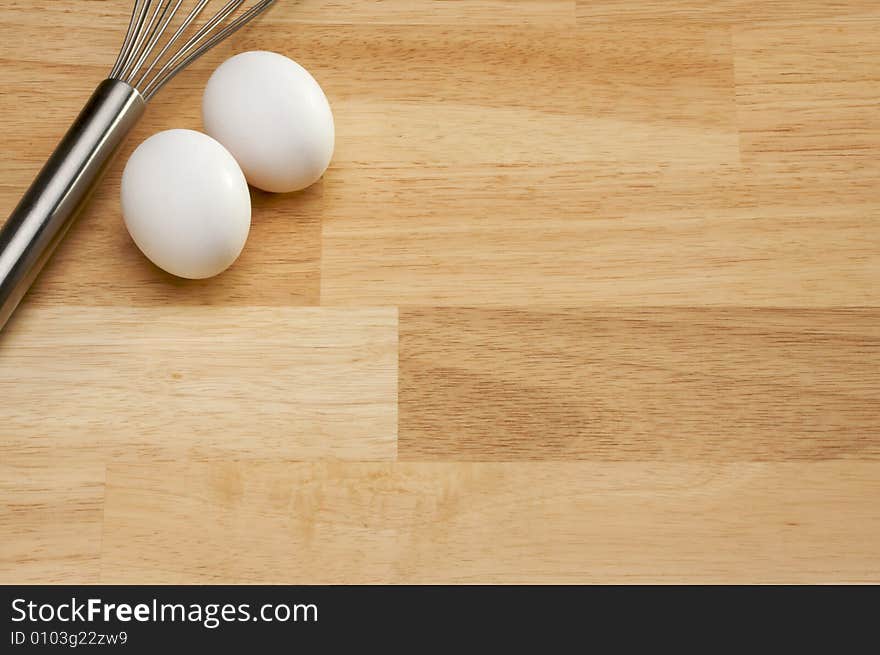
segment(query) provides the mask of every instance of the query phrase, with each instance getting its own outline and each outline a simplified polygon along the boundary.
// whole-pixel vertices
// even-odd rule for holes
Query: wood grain
[[[880,522],[875,501],[880,490],[879,463],[734,464],[730,465],[550,463],[519,464],[269,464],[167,465],[156,468],[112,467],[108,470],[102,577],[104,582],[304,582],[308,583],[449,582],[716,582],[734,579],[744,582],[842,582],[877,578],[880,573],[876,556]]]
[[[462,30],[454,38],[463,78],[452,87],[445,74],[448,58],[432,52],[428,36],[389,35],[388,59],[415,58],[419,80],[406,79],[408,93],[419,91],[417,103],[398,93],[395,81],[370,84],[370,104],[359,108],[352,147],[381,153],[382,167],[362,167],[325,182],[321,294],[323,304],[354,303],[432,305],[614,306],[675,305],[826,307],[875,304],[880,230],[865,218],[878,212],[877,118],[865,100],[877,84],[864,61],[876,61],[870,37],[879,23],[868,19],[825,27],[807,23],[797,50],[805,67],[796,102],[820,108],[838,105],[843,128],[827,131],[821,153],[802,149],[827,122],[827,112],[819,111],[806,124],[792,112],[791,87],[768,72],[788,73],[793,55],[781,46],[779,55],[754,40],[774,34],[769,26],[739,33],[727,25],[669,21],[646,30],[641,24],[600,22],[552,37],[538,30],[492,33]],[[824,80],[847,61],[856,63],[847,73],[850,83],[828,97]],[[776,150],[758,154],[760,138],[776,138]],[[829,30],[841,32],[834,40],[821,38]],[[862,105],[850,96],[860,89]],[[511,71],[509,57],[522,63]]]
[[[105,463],[99,458],[78,462],[70,459],[62,447],[47,451],[25,454],[12,452],[3,439],[0,467],[0,584],[89,584],[99,582],[101,566],[101,537],[104,515]]]
[[[880,12],[874,19],[787,23],[783,26],[750,25],[735,29],[733,39],[736,56],[736,83],[742,153],[744,161],[789,163],[802,169],[825,170],[836,167],[845,167],[863,179],[868,177],[875,183],[880,181],[880,119],[876,111],[880,82],[877,78],[875,64],[880,54],[880,44],[876,38],[880,17]],[[777,53],[771,60],[767,52]]]
[[[157,96],[93,199],[0,338],[0,582],[880,582],[880,293],[880,120],[877,113],[880,7],[865,0],[458,0],[283,0],[263,19],[204,57]],[[233,268],[211,281],[183,282],[158,271],[135,249],[121,222],[117,188],[126,159],[138,144],[160,129],[201,129],[200,97],[210,73],[230,55],[257,48],[289,54],[316,76],[334,108],[338,140],[334,161],[322,181],[303,193],[277,196],[256,192],[250,241]],[[129,17],[130,3],[98,0],[0,0],[0,217],[8,214],[86,98],[111,67]]]
[[[674,2],[658,0],[576,0],[578,19],[582,21],[656,21],[679,20],[720,22],[725,24],[776,23],[787,21],[823,18],[848,18],[856,20],[876,14],[876,7],[870,2],[847,0],[834,1],[824,0],[678,0]]]
[[[803,460],[880,457],[880,313],[876,311],[711,310],[557,311],[429,308],[403,310],[400,325],[400,420],[398,453],[401,459],[480,460],[580,459],[622,461],[698,461]]]
[[[302,460],[330,457],[361,460],[393,459],[396,453],[397,309],[267,308],[215,308],[187,307],[136,309],[90,307],[55,309],[25,306],[9,326],[0,348],[0,396],[4,401],[4,419],[0,429],[0,443],[6,456],[13,461],[47,457],[60,449],[70,461],[96,462],[108,458],[141,461],[171,461],[184,457],[209,460],[242,459]]]

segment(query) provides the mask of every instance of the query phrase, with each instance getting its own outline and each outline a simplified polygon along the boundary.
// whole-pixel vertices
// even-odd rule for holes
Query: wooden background
[[[263,21],[206,57],[157,97],[95,198],[0,338],[0,582],[323,583],[406,582],[880,582],[880,9],[876,2],[796,0],[283,0]],[[123,228],[118,199],[120,172],[133,147],[160,129],[200,127],[200,94],[211,71],[228,56],[249,49],[272,49],[297,59],[322,83],[336,114],[338,147],[324,181],[297,195],[255,194],[251,239],[236,266],[212,281],[186,282],[166,276],[141,256]],[[128,20],[130,2],[87,0],[0,1],[0,216],[7,215],[91,90],[109,71]]]

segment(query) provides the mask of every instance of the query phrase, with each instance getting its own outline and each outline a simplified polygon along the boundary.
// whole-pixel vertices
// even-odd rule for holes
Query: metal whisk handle
[[[0,232],[0,326],[1,330],[85,203],[118,148],[145,110],[145,102],[138,91],[124,82],[108,79],[101,83],[8,219]]]

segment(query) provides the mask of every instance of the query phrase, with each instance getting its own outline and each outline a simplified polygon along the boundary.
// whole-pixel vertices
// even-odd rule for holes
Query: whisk
[[[191,63],[269,8],[276,0],[228,0],[206,21],[211,0],[135,0],[128,29],[117,60],[108,78],[101,82],[0,231],[0,326],[1,330],[87,200],[108,164],[155,94]]]

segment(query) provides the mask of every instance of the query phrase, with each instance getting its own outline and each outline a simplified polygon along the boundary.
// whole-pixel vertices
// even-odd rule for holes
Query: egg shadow
[[[146,295],[179,305],[317,305],[320,285],[321,224],[323,211],[324,185],[323,178],[307,189],[285,194],[270,193],[251,187],[252,220],[248,239],[238,259],[225,271],[211,278],[195,280],[177,277],[158,267],[142,254],[131,239],[127,239],[129,254],[139,261],[140,275],[152,292]]]

